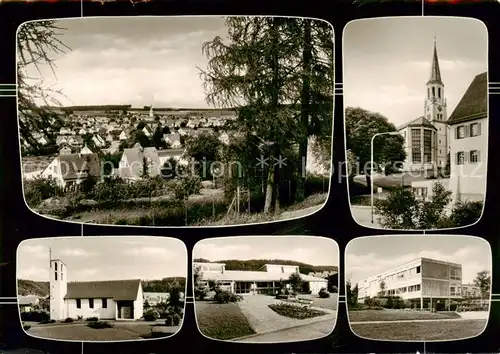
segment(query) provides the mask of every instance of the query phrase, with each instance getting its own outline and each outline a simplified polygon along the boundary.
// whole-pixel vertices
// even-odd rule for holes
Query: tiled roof
[[[99,158],[97,154],[69,154],[67,155],[61,155],[57,157],[59,160],[61,168],[61,172],[63,179],[67,180],[76,179],[79,172],[87,172],[89,176],[100,177],[100,162]]]
[[[487,72],[480,74],[475,77],[448,120],[448,124],[455,124],[471,120],[486,118],[487,116],[487,97],[488,93]]]
[[[425,117],[421,116],[421,117],[415,119],[407,123],[406,123],[396,129],[400,130],[409,126],[414,127],[420,127],[422,126],[431,128],[436,129],[434,125],[427,119]]]
[[[217,281],[217,280],[224,281],[254,281],[259,282],[287,280],[292,273],[264,272],[266,271],[237,271],[227,270],[223,272],[217,271],[203,271],[202,278]],[[318,281],[325,282],[326,280],[321,278],[300,274],[301,279],[304,281]]]
[[[124,149],[123,154],[127,159],[128,163],[130,167],[126,167],[120,168],[120,175],[123,177],[141,177],[143,170],[143,157],[149,160],[150,167],[149,170],[149,175],[153,177],[159,174],[160,161],[158,153],[155,147],[147,147],[142,150],[138,147]]]
[[[102,281],[80,282],[67,282],[67,293],[64,299],[101,298],[109,298],[118,301],[127,301],[136,300],[141,280],[139,279],[132,280],[124,280]]]

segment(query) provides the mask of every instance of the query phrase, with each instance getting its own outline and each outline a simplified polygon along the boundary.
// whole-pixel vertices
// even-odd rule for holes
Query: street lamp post
[[[373,175],[373,171],[374,149],[374,140],[377,136],[388,135],[401,135],[401,133],[397,131],[390,131],[392,132],[387,132],[377,133],[372,136],[371,141],[371,148],[370,173],[371,195],[371,222],[373,225],[374,221],[374,190]]]

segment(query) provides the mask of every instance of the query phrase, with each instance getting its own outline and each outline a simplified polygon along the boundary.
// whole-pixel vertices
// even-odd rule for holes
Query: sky
[[[426,93],[425,83],[429,79],[435,37],[445,95],[448,103],[448,115],[449,117],[475,76],[487,70],[487,30],[483,23],[475,19],[459,18],[435,18],[426,16],[410,18],[406,17],[369,19],[350,22],[345,28],[343,38],[344,67],[343,84],[344,107],[358,107],[384,115],[391,122],[398,126],[424,115],[424,101]]]
[[[487,241],[475,237],[455,235],[440,236],[436,235],[403,235],[399,236],[365,237],[356,239],[350,242],[346,248],[345,270],[346,280],[350,279],[353,285],[364,279],[378,274],[420,257],[428,258],[462,264],[462,283],[472,283],[478,272],[485,270],[492,271],[492,258],[491,249]]]
[[[213,262],[221,260],[279,259],[295,261],[317,266],[338,266],[339,262],[338,245],[331,239],[321,237],[301,236],[242,236],[240,237],[228,237],[203,240],[197,243],[193,250],[193,259],[200,258],[206,259]]]
[[[63,105],[82,105],[131,104],[134,108],[144,106],[202,108],[206,107],[204,91],[197,66],[206,69],[207,59],[202,53],[201,47],[203,42],[213,40],[216,36],[227,37],[227,31],[222,17],[161,17],[84,18],[57,20],[57,26],[63,28],[58,38],[72,50],[62,54],[50,56],[56,60],[56,78],[48,66],[42,68],[45,86],[62,91],[65,97],[56,96]]]
[[[62,237],[24,240],[19,246],[17,252],[17,278],[36,281],[49,281],[49,246],[52,250],[52,259],[59,259],[67,265],[67,281],[88,281],[133,279],[152,280],[161,279],[165,277],[187,277],[187,251],[185,246],[180,240],[164,237],[144,237],[126,236],[112,237],[101,236],[97,237]]]

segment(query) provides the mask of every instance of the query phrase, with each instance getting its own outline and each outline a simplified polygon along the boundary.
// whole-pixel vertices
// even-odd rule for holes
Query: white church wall
[[[66,299],[66,305],[68,309],[68,316],[75,319],[79,316],[83,316],[84,319],[90,317],[97,317],[100,319],[116,319],[116,306],[115,302],[111,299],[107,299],[107,308],[103,308],[102,299],[94,299],[94,307],[90,309],[89,303],[89,299],[81,299],[81,308],[77,308],[76,303],[76,299]]]
[[[143,301],[143,293],[142,286],[139,286],[139,288],[136,300],[134,302],[134,319],[139,319],[144,316],[143,315],[144,310],[143,307],[144,302]]]

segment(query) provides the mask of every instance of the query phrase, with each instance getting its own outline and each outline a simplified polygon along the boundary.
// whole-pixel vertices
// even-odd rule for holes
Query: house
[[[120,320],[137,320],[143,317],[143,293],[140,279],[78,282],[68,282],[68,268],[64,262],[58,259],[52,259],[50,262],[50,319],[58,321],[68,318],[77,318],[81,315],[83,318],[94,317],[98,317],[99,319]]]
[[[165,303],[169,301],[170,295],[169,293],[149,292],[143,292],[143,296],[145,303],[147,300],[147,303],[151,306],[155,306],[160,303]]]
[[[163,150],[159,150],[158,153],[159,158],[161,166],[165,166],[164,165],[168,160],[173,159],[182,165],[186,165],[188,162],[188,160],[184,159],[184,150],[182,149],[167,149]]]
[[[147,164],[147,174],[151,177],[159,176],[160,172],[161,164],[158,152],[155,147],[149,147],[143,148],[139,146],[135,146],[132,148],[124,149],[119,165],[119,168],[118,172],[120,177],[129,181],[134,181],[142,179],[145,163]]]
[[[366,299],[378,296],[382,290],[380,284],[385,283],[384,295],[393,296],[398,296],[410,303],[413,307],[422,309],[432,307],[433,302],[439,301],[456,300],[462,297],[461,291],[462,283],[462,265],[455,263],[446,262],[427,258],[418,258],[416,259],[371,277],[358,282],[358,302],[363,303]]]
[[[481,291],[479,287],[473,284],[462,284],[462,296],[466,298],[480,298],[481,296]]]
[[[450,187],[454,195],[454,200],[464,200],[483,201],[485,196],[486,186],[488,142],[488,102],[487,73],[485,72],[475,77],[448,120],[448,124],[450,128]]]
[[[118,153],[120,150],[120,146],[121,142],[119,141],[112,141],[110,147],[104,150],[105,153],[114,154]]]
[[[287,283],[292,274],[298,274],[303,281],[305,289],[311,291],[312,294],[317,294],[323,288],[327,289],[328,281],[325,279],[299,273],[299,266],[290,265],[268,264],[263,265],[258,271],[238,270],[226,270],[224,263],[193,262],[193,267],[199,271],[200,280],[208,285],[208,282],[218,282],[221,287],[233,293],[243,295],[269,294],[272,290],[273,294],[280,290],[282,282]]]
[[[68,136],[64,135],[58,135],[56,139],[56,145],[60,146],[64,144],[68,144]]]
[[[146,124],[142,130],[147,137],[150,138],[153,136],[153,132],[149,126],[147,125]]]
[[[96,178],[100,178],[101,169],[100,168],[100,161],[97,154],[69,154],[67,155],[60,155],[54,158],[50,164],[45,168],[41,174],[42,178],[52,178],[61,187],[68,187],[79,184],[86,179],[91,176]]]
[[[94,154],[94,152],[86,145],[80,150],[80,154],[84,155],[87,154]]]
[[[169,144],[172,149],[177,149],[181,147],[182,146],[180,138],[180,134],[174,133],[172,134],[164,134],[163,138],[165,142]]]
[[[120,141],[127,140],[129,136],[125,130],[123,130],[119,135],[119,139]]]
[[[449,137],[450,145],[450,177],[437,180],[414,181],[411,186],[417,194],[428,197],[432,197],[432,187],[434,183],[439,182],[452,192],[452,206],[457,200],[483,201],[486,189],[487,153],[488,143],[487,82],[487,73],[485,72],[475,77],[448,120],[448,125],[451,132]]]
[[[402,134],[405,141],[406,159],[403,164],[403,171],[427,171],[442,170],[446,167],[449,148],[449,135],[447,123],[447,103],[438,58],[436,42],[434,42],[433,54],[431,64],[431,69],[429,78],[426,83],[426,92],[424,97],[423,116],[417,118],[399,127],[398,131]]]
[[[18,296],[18,305],[21,312],[29,312],[33,311],[35,306],[39,305],[39,300],[38,296],[34,295],[27,295],[25,296]]]
[[[67,155],[71,154],[75,152],[75,149],[70,146],[69,144],[65,143],[66,144],[62,144],[59,150],[59,154],[62,155]]]
[[[101,148],[105,146],[106,144],[106,142],[104,138],[99,134],[94,134],[92,138],[92,140],[95,146],[99,148]]]

